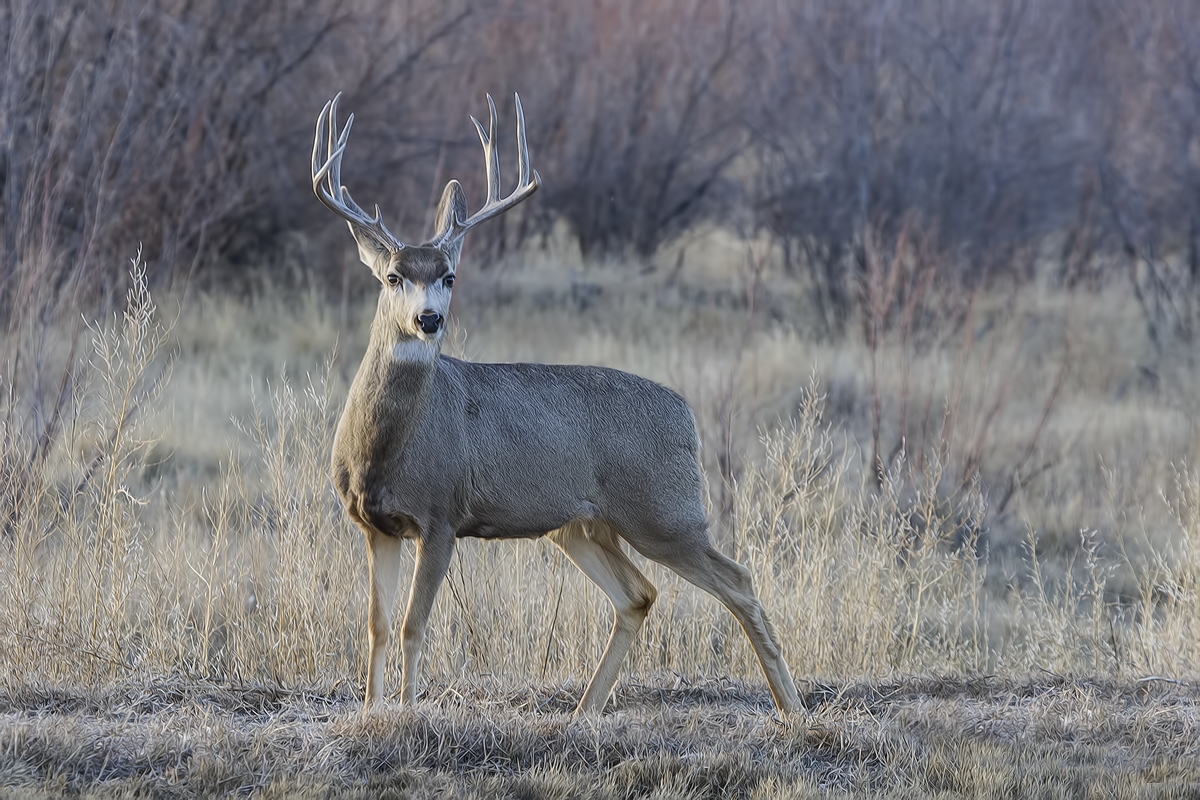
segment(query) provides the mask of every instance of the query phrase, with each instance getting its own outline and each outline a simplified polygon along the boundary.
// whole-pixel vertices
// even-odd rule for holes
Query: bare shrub
[[[305,229],[312,204],[293,182],[292,146],[311,137],[311,121],[321,103],[312,93],[313,85],[356,90],[388,100],[397,93],[392,83],[405,77],[422,54],[467,16],[462,10],[433,3],[405,12],[369,0],[348,4],[316,0],[265,4],[210,0],[198,3],[167,0],[143,5],[75,0],[25,1],[6,4],[0,12],[0,55],[6,65],[0,97],[0,184],[3,190],[0,224],[6,250],[0,266],[0,317],[7,319],[33,295],[47,303],[95,305],[119,294],[120,276],[109,269],[117,254],[143,242],[152,280],[188,279],[219,256],[223,266],[260,260],[286,232]],[[382,159],[396,148],[376,145],[373,157]]]
[[[893,237],[913,219],[944,249],[961,255],[967,273],[1030,272],[1029,247],[1057,241],[1064,280],[1129,264],[1130,255],[1157,271],[1176,253],[1193,273],[1200,249],[1194,212],[1197,48],[1195,9],[1169,0],[1140,4],[1125,15],[1098,15],[1082,0],[1047,3],[904,0],[884,5],[817,0],[650,4],[613,0],[558,6],[515,0],[467,3],[300,0],[271,4],[158,0],[147,5],[23,0],[0,8],[5,69],[0,104],[0,227],[6,249],[0,263],[0,314],[19,307],[35,286],[50,286],[55,303],[118,301],[122,291],[117,256],[143,241],[152,281],[241,275],[245,267],[291,259],[304,268],[327,262],[300,160],[316,109],[337,90],[358,114],[356,192],[377,199],[399,229],[425,229],[427,201],[450,176],[467,176],[469,196],[479,197],[478,159],[467,118],[489,90],[504,102],[520,89],[535,112],[529,139],[546,182],[536,204],[491,230],[480,243],[499,253],[564,226],[586,253],[631,253],[643,259],[697,224],[714,222],[747,233],[757,226],[776,237],[793,272],[807,274],[826,333],[840,335],[853,320],[854,285],[868,229]],[[1173,282],[1139,281],[1155,337],[1174,336]]]
[[[268,192],[273,162],[251,149],[272,127],[270,104],[262,102],[274,84],[334,22],[329,13],[318,13],[315,3],[273,7],[274,11],[224,2],[134,7],[125,4],[57,1],[11,3],[5,8],[4,151],[4,228],[6,258],[0,280],[5,313],[40,284],[55,287],[68,303],[82,291],[114,292],[115,281],[100,265],[112,262],[114,252],[133,245],[131,221],[155,262],[173,267],[187,254],[226,245],[235,232],[232,222],[256,204],[246,195],[258,185]]]
[[[512,54],[514,73],[545,100],[532,141],[548,175],[541,204],[569,225],[584,254],[634,253],[645,258],[655,253],[661,244],[713,214],[722,215],[730,206],[728,170],[746,138],[729,95],[746,79],[746,27],[756,22],[735,3],[707,3],[685,0],[651,4],[598,0],[536,12],[520,2],[520,21],[501,29],[502,41],[527,43],[535,56],[530,70],[528,50]],[[512,37],[531,21],[535,26],[522,37]]]
[[[915,218],[941,248],[965,256],[964,271],[973,277],[1003,272],[1027,276],[1035,265],[1026,248],[1061,241],[1056,266],[1071,283],[1092,270],[1122,268],[1131,254],[1145,265],[1135,273],[1135,289],[1144,299],[1152,336],[1189,335],[1191,313],[1178,309],[1194,291],[1162,276],[1166,254],[1199,252],[1188,196],[1195,192],[1196,66],[1195,8],[1170,1],[1139,4],[1128,16],[1095,14],[1087,3],[966,2],[952,7],[916,0],[888,4],[815,2],[759,6],[774,24],[758,27],[761,63],[746,114],[753,123],[756,165],[752,173],[759,224],[778,239],[791,269],[810,278],[816,312],[829,333],[840,334],[854,318],[853,284],[868,230],[880,229],[890,237]]]
[[[1141,305],[1150,338],[1160,356],[1188,359],[1200,327],[1200,216],[1194,200],[1200,184],[1200,35],[1193,7],[1183,2],[1137,4],[1121,22],[1121,29],[1108,31],[1103,44],[1108,57],[1096,60],[1094,69],[1103,79],[1106,120],[1110,138],[1096,169],[1097,222],[1111,249],[1116,252],[1115,265],[1126,269],[1135,296]]]

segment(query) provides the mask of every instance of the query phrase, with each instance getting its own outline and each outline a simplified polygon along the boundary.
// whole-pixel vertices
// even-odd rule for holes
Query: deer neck
[[[434,381],[438,367],[440,346],[405,334],[385,316],[377,315],[372,327],[367,352],[353,382],[345,413],[354,417],[357,424],[366,426],[376,434],[371,437],[391,451],[403,448],[430,408]]]

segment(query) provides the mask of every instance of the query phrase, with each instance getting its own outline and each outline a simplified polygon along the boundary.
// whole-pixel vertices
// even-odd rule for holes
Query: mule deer
[[[620,540],[717,597],[738,619],[754,648],[779,710],[798,709],[798,693],[745,569],[713,548],[707,535],[696,423],[691,409],[678,394],[641,377],[601,367],[469,363],[439,354],[464,235],[473,227],[515,206],[538,189],[540,177],[530,169],[521,103],[516,97],[518,176],[516,190],[501,200],[495,106],[489,95],[490,121],[487,130],[472,116],[484,150],[488,190],[485,206],[469,217],[461,184],[449,180],[437,209],[435,237],[421,246],[408,246],[387,231],[379,210],[367,215],[340,183],[340,165],[354,116],[338,131],[336,96],[317,119],[312,165],[313,190],[326,206],[348,222],[362,259],[382,285],[367,351],[355,377],[337,429],[332,460],[332,479],[349,515],[366,535],[369,569],[367,708],[380,699],[390,619],[398,586],[402,541],[415,541],[416,563],[402,629],[402,703],[413,703],[427,621],[459,536],[497,539],[549,537],[605,593],[616,611],[611,636],[576,711],[602,710],[618,675],[618,669],[656,597],[656,590],[623,552]]]

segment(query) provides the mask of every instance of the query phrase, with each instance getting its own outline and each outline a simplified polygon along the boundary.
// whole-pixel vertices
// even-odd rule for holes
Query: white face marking
[[[392,353],[395,361],[401,363],[430,363],[437,359],[438,354],[435,341],[432,337],[430,339],[420,338],[404,339],[394,345]]]

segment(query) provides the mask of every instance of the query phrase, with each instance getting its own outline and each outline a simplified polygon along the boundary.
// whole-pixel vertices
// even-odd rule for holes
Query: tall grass
[[[326,467],[346,372],[333,354],[314,375],[283,375],[247,388],[253,410],[241,420],[237,443],[213,476],[170,469],[172,454],[156,443],[171,421],[159,399],[171,374],[169,339],[136,260],[125,314],[89,326],[89,355],[72,359],[61,425],[51,445],[40,450],[13,405],[4,430],[3,532],[0,546],[0,673],[7,684],[99,685],[116,679],[170,673],[279,685],[362,684],[366,571],[362,535],[347,522],[327,479]],[[945,480],[946,467],[936,449],[911,460],[902,452],[879,474],[845,431],[822,418],[829,404],[814,379],[791,419],[763,432],[758,457],[735,478],[729,514],[711,532],[722,550],[748,566],[797,676],[839,678],[898,673],[984,673],[1193,674],[1200,649],[1200,475],[1185,468],[1162,494],[1178,530],[1171,547],[1114,548],[1112,542],[1086,530],[1068,560],[1045,571],[1046,550],[1032,526],[1021,563],[998,565],[987,548],[988,500],[977,481]],[[425,675],[444,692],[495,676],[517,684],[584,679],[597,662],[612,617],[603,595],[545,542],[460,543],[436,608]],[[635,675],[758,677],[753,655],[733,619],[714,601],[652,563],[644,565],[660,596],[628,661]],[[1133,576],[1116,593],[1115,571]]]

